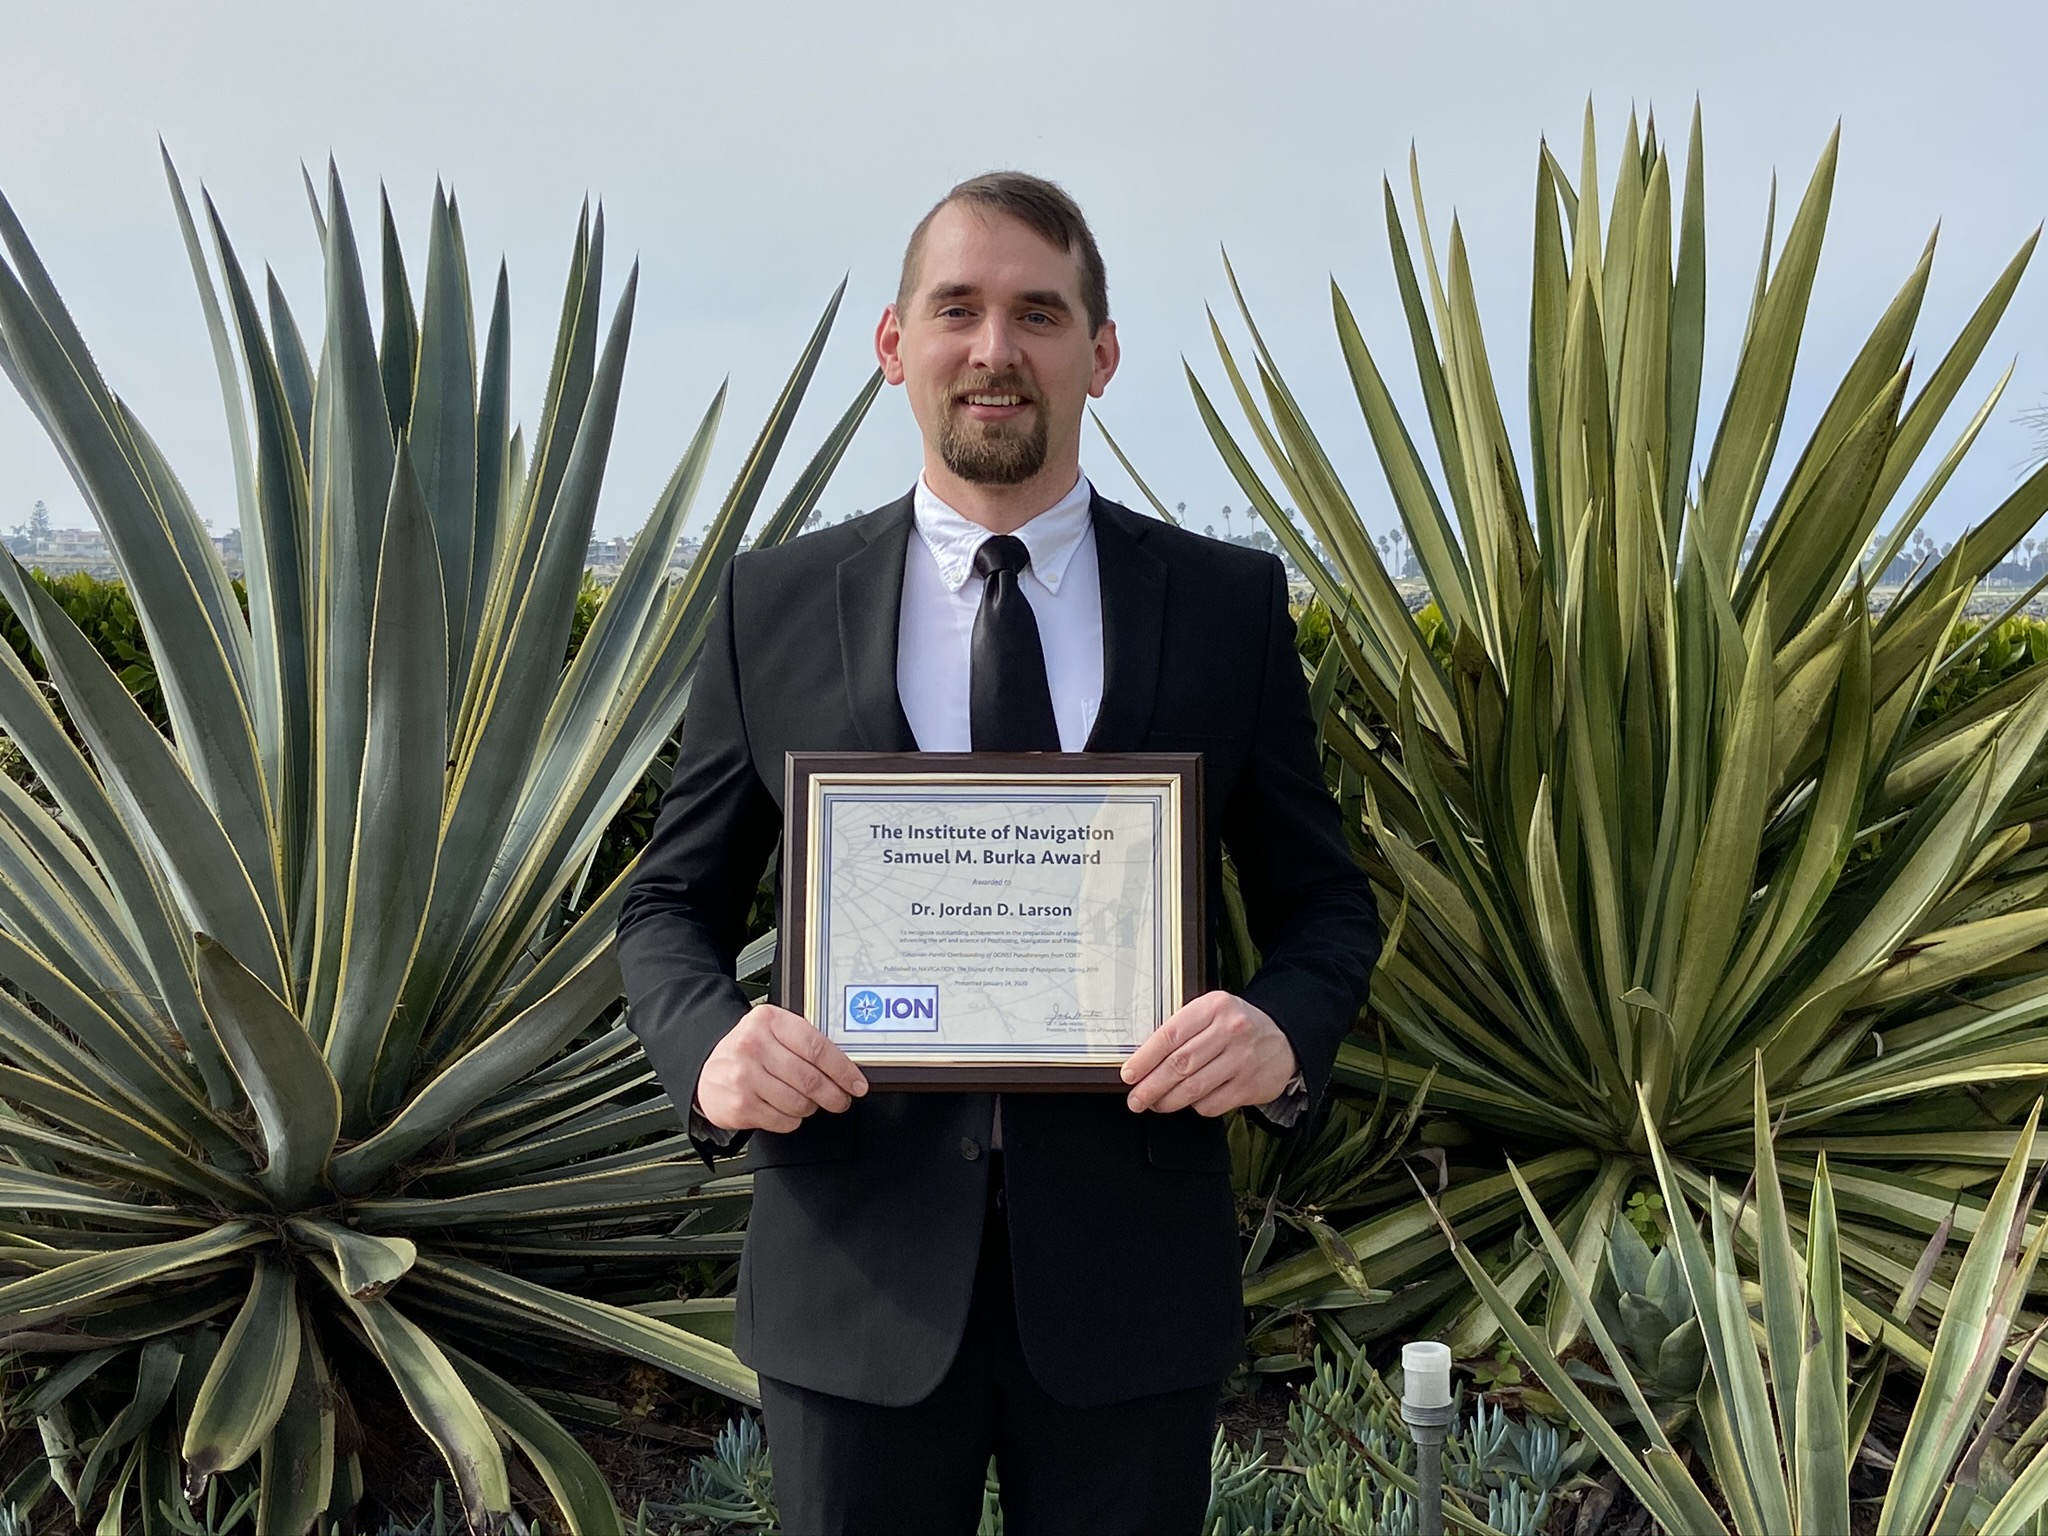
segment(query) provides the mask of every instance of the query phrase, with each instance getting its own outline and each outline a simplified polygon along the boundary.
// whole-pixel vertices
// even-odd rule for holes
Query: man
[[[1077,206],[1051,182],[1004,172],[961,183],[916,228],[874,344],[888,382],[904,387],[924,440],[923,476],[910,496],[866,517],[732,562],[698,669],[673,781],[621,916],[620,942],[634,1031],[702,1147],[732,1146],[746,1132],[756,1189],[739,1284],[736,1349],[759,1372],[784,1528],[790,1535],[965,1536],[975,1529],[990,1456],[999,1470],[1008,1536],[1191,1534],[1200,1528],[1220,1383],[1242,1355],[1239,1253],[1223,1115],[1248,1105],[1287,1125],[1309,1108],[1364,997],[1380,937],[1374,910],[1323,783],[1281,568],[1271,556],[1192,536],[1099,498],[1079,470],[1084,403],[1106,389],[1120,356],[1099,253]],[[746,1000],[732,979],[749,906],[780,836],[785,754],[792,750],[990,750],[1197,751],[1205,754],[1208,910],[1221,914],[1221,843],[1231,850],[1262,966],[1241,997],[1210,991],[1175,1013],[1127,1062],[1128,1094],[882,1094],[804,1018]]]

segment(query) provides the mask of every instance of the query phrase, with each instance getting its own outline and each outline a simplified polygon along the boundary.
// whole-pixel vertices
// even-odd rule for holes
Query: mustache
[[[1021,376],[1014,374],[996,374],[983,372],[966,376],[957,384],[953,393],[956,400],[971,394],[1014,394],[1031,403],[1037,404],[1039,399],[1036,391]]]

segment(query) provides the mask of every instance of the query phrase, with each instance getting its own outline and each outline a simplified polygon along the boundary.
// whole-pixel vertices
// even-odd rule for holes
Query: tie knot
[[[985,540],[979,547],[974,558],[973,567],[975,573],[985,578],[1000,572],[1020,573],[1028,567],[1030,559],[1028,548],[1022,540],[1012,535],[994,535]]]

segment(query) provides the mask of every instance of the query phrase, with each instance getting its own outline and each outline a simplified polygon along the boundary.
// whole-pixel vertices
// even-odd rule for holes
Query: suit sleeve
[[[1225,809],[1221,837],[1237,868],[1250,933],[1263,961],[1242,995],[1273,1018],[1292,1043],[1312,1108],[1326,1088],[1337,1051],[1366,998],[1383,937],[1368,879],[1351,855],[1337,808],[1324,780],[1304,674],[1296,651],[1283,568],[1276,559],[1271,565],[1264,674],[1248,766]]]
[[[755,771],[747,738],[735,639],[736,564],[727,567],[694,677],[672,780],[623,902],[617,937],[629,1008],[628,1022],[681,1118],[687,1123],[701,1068],[714,1046],[752,1006],[733,977],[750,903],[780,836],[781,811]]]

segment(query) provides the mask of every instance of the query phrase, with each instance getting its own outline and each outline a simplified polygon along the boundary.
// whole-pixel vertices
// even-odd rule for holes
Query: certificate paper
[[[791,840],[802,839],[784,901],[802,903],[797,932],[801,1011],[865,1069],[898,1066],[983,1075],[991,1083],[1022,1083],[1018,1069],[1060,1069],[1048,1086],[1077,1086],[1075,1068],[1113,1079],[1117,1065],[1188,996],[1189,758],[1148,773],[1081,756],[1046,756],[1025,772],[996,771],[988,759],[953,757],[978,771],[861,770],[851,756],[791,777],[804,798]],[[936,761],[896,757],[891,764]]]

